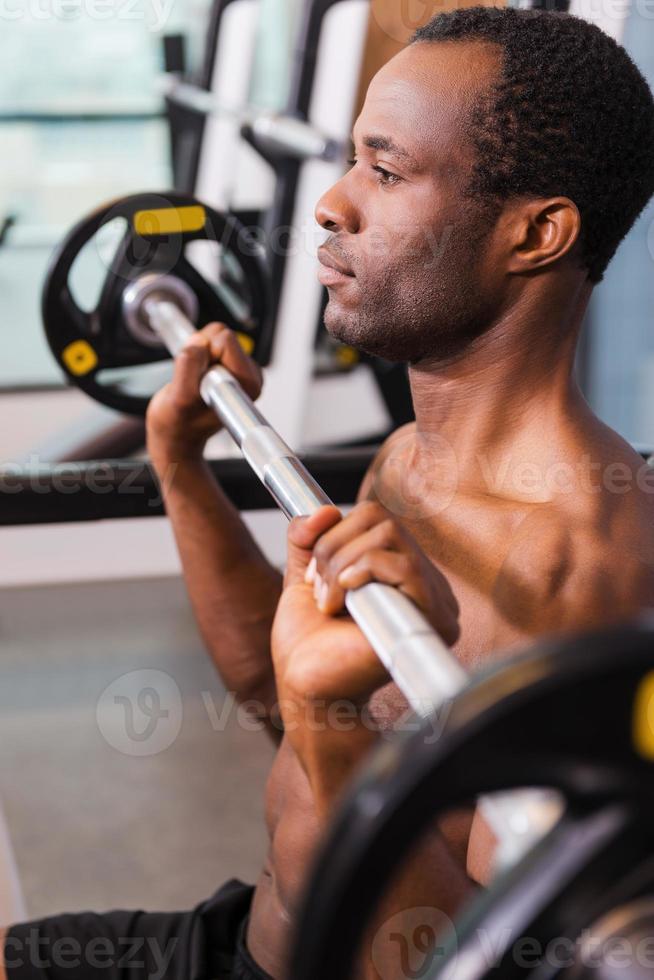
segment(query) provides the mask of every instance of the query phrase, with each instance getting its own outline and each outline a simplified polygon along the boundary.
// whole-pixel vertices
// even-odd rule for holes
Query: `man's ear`
[[[517,203],[513,214],[510,219],[511,253],[509,257],[508,271],[517,274],[531,272],[552,264],[571,252],[578,241],[581,229],[581,218],[577,207],[573,201],[564,197],[525,201]]]

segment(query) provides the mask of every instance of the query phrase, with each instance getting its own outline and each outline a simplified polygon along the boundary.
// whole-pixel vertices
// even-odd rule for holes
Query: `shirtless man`
[[[154,465],[168,487],[166,500],[198,622],[227,687],[243,700],[256,699],[274,738],[277,704],[286,726],[266,791],[270,852],[255,890],[232,882],[192,913],[60,917],[31,925],[51,955],[53,937],[104,938],[115,953],[119,936],[147,937],[145,964],[133,977],[163,976],[152,950],[176,941],[165,970],[166,977],[285,978],[295,913],[309,861],[333,804],[377,737],[358,716],[350,732],[305,723],[341,700],[369,709],[381,728],[391,727],[407,707],[352,622],[342,615],[344,590],[373,579],[398,585],[418,603],[467,668],[473,669],[495,650],[517,648],[538,636],[600,625],[631,615],[654,599],[654,478],[636,453],[593,415],[572,378],[575,347],[587,302],[615,249],[654,190],[654,106],[647,85],[621,49],[591,25],[557,14],[477,8],[437,17],[374,78],[354,130],[355,159],[349,172],[317,203],[317,219],[330,235],[320,251],[322,281],[330,291],[325,323],[332,334],[367,351],[409,363],[416,422],[389,438],[362,486],[359,505],[343,520],[331,507],[290,526],[286,584],[264,558],[202,460],[203,446],[217,424],[198,398],[199,379],[212,361],[222,361],[256,397],[261,375],[224,326],[207,326],[181,354],[172,383],[152,400],[147,438]],[[387,898],[386,912],[427,905],[451,915],[486,876],[494,841],[480,820],[459,819],[436,829]],[[6,977],[42,978],[27,948],[28,925],[6,933]],[[50,965],[47,977],[96,976],[83,941],[81,973]],[[359,975],[379,977],[364,949]]]

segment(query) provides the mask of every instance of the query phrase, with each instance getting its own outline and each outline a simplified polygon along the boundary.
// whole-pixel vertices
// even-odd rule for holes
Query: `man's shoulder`
[[[637,484],[636,479],[642,464],[632,459],[622,459],[620,468],[611,469],[608,484],[568,501],[563,499],[531,508],[517,525],[507,544],[506,555],[495,587],[495,598],[512,619],[531,632],[535,625],[538,632],[601,625],[629,617],[645,607],[654,605],[654,470],[642,474],[651,481],[651,490]]]
[[[597,564],[616,569],[634,564],[654,565],[654,468],[631,446],[613,431],[603,426],[604,436],[585,453],[580,464],[580,474],[576,491],[568,501],[563,495],[557,502],[559,524],[568,537],[580,560],[592,557]]]
[[[416,422],[412,421],[401,426],[395,430],[383,441],[366,473],[359,490],[358,501],[372,499],[376,497],[374,490],[376,476],[393,452],[401,448],[404,442],[408,444],[415,432]]]

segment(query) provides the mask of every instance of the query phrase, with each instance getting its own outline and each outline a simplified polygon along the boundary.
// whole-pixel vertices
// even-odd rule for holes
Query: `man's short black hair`
[[[599,282],[614,252],[654,192],[654,101],[648,84],[625,50],[595,25],[570,15],[544,10],[475,7],[438,15],[413,35],[412,43],[469,40],[494,43],[501,48],[502,68],[498,83],[474,106],[470,130],[478,156],[469,191],[476,197],[501,201],[520,195],[565,196],[575,202],[583,219],[579,254],[592,282]]]

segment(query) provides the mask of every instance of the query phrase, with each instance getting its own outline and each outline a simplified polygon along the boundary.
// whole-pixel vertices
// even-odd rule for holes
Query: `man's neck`
[[[571,432],[572,422],[585,404],[572,374],[579,330],[592,288],[586,281],[570,289],[569,281],[556,291],[534,283],[529,295],[514,305],[459,357],[448,361],[426,360],[410,367],[409,374],[416,419],[417,450],[423,445],[427,453],[432,439],[444,440],[456,455],[460,489],[473,493],[488,492],[488,474],[510,458],[514,466],[534,463],[541,467],[558,461]]]

